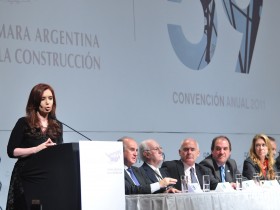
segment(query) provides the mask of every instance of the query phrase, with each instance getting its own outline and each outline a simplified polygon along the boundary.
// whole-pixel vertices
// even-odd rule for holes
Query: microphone
[[[85,138],[90,141],[92,141],[92,140],[78,131],[66,124],[60,121],[54,116],[50,116],[51,119],[55,120],[65,126],[69,128],[73,131],[77,133]]]

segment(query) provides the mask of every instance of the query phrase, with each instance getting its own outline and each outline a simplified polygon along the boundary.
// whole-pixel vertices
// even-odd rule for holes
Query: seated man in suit
[[[151,182],[144,172],[138,168],[133,166],[132,165],[136,163],[138,152],[138,147],[137,143],[133,138],[129,137],[124,137],[118,140],[119,141],[123,142],[124,167],[125,171],[124,173],[125,177],[125,193],[126,195],[133,194],[148,194],[153,193],[163,188],[166,188],[167,186],[175,184],[178,180],[171,178],[165,178],[155,183],[151,183]]]
[[[277,150],[277,146],[275,138],[271,136],[268,136],[269,139],[271,144],[272,150],[272,151],[274,158],[276,158]]]
[[[199,148],[197,141],[191,138],[188,138],[182,141],[179,151],[180,160],[167,161],[163,162],[162,166],[161,167],[167,170],[168,174],[173,178],[177,179],[178,181],[174,187],[180,190],[181,190],[181,184],[180,175],[184,175],[188,176],[188,182],[190,183],[194,183],[196,182],[200,184],[200,185],[202,189],[203,182],[202,177],[203,179],[203,175],[209,175],[210,177],[210,189],[213,190],[215,189],[219,181],[215,179],[208,168],[205,167],[196,163],[196,159],[197,159],[200,153]]]
[[[200,164],[210,169],[214,177],[221,182],[230,182],[233,188],[236,188],[236,183],[235,175],[237,174],[241,174],[238,169],[237,166],[236,161],[232,159],[230,159],[231,149],[231,143],[229,139],[225,136],[217,136],[212,140],[211,149],[211,155],[210,155],[200,162]]]
[[[142,141],[139,146],[139,152],[141,160],[144,162],[140,168],[141,169],[145,172],[147,176],[152,183],[155,183],[159,181],[168,176],[167,172],[163,169],[158,167],[162,164],[163,158],[163,154],[162,147],[153,139],[149,139]],[[170,193],[181,192],[171,186],[170,186],[168,190],[167,191]],[[166,190],[167,189],[162,189],[158,191],[156,192],[166,192]]]
[[[276,172],[280,172],[280,157],[279,154],[277,158],[276,159],[277,150],[277,146],[276,139],[273,137],[272,136],[268,136],[269,139],[271,144],[272,150],[273,155],[275,159],[275,168]]]

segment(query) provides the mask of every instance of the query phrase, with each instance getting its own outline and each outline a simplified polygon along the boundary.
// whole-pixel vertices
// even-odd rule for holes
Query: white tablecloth
[[[190,210],[280,210],[280,191],[272,190],[265,190],[267,191],[248,192],[244,191],[226,192],[221,192],[189,193],[184,194],[180,193],[176,194],[160,194],[138,195],[126,195],[126,210],[181,210],[185,209]]]

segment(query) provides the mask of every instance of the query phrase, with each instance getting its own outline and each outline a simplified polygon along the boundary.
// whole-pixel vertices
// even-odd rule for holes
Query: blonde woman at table
[[[260,177],[261,180],[271,180],[275,179],[275,166],[274,164],[275,162],[270,141],[267,135],[263,134],[258,134],[254,136],[249,153],[249,157],[244,161],[243,168],[243,176],[248,178],[250,181],[253,177],[253,173],[258,173]]]

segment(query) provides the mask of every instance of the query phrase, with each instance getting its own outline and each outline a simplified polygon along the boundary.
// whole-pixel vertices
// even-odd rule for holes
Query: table
[[[280,210],[280,190],[263,190],[252,192],[245,191],[223,192],[216,192],[214,191],[202,193],[190,193],[166,194],[132,195],[126,195],[126,210],[194,210]]]

